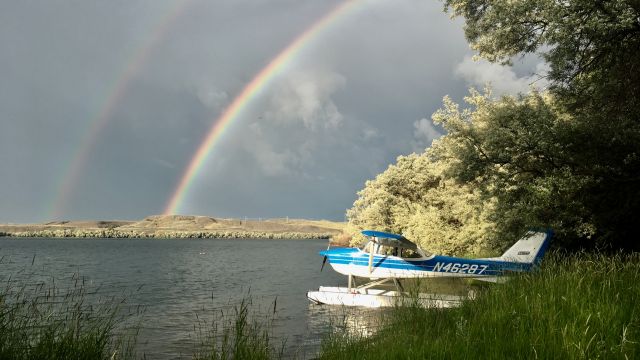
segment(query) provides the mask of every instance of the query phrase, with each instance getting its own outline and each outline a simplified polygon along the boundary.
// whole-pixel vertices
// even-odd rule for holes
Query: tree
[[[513,239],[529,227],[550,227],[554,229],[563,245],[572,246],[577,242],[595,236],[596,229],[591,211],[580,201],[584,196],[585,189],[595,180],[589,175],[576,173],[575,164],[570,151],[571,130],[574,119],[557,106],[551,94],[534,92],[528,95],[505,96],[498,100],[492,99],[490,92],[480,93],[472,89],[470,96],[464,98],[470,107],[462,110],[447,97],[444,101],[444,107],[433,115],[434,122],[441,124],[449,133],[436,143],[429,152],[435,161],[447,161],[450,165],[447,170],[446,175],[482,192],[485,198],[496,198],[495,206],[489,217],[496,227],[496,233],[500,239]]]
[[[446,97],[444,107],[433,115],[434,121],[443,125],[448,133],[423,154],[402,157],[374,180],[369,181],[348,213],[349,224],[353,229],[366,227],[406,233],[415,239],[432,239],[444,253],[466,253],[508,245],[527,228],[534,226],[552,227],[556,232],[556,246],[640,250],[640,229],[640,64],[640,2],[628,0],[604,1],[582,0],[557,1],[549,0],[445,0],[445,9],[466,19],[465,35],[481,57],[508,65],[514,56],[535,52],[548,63],[551,71],[546,75],[551,84],[550,90],[493,99],[489,92],[481,93],[473,90],[465,100],[469,106],[463,110]]]
[[[492,205],[490,200],[483,206],[479,206],[480,192],[445,177],[442,172],[447,168],[446,162],[433,162],[428,153],[399,156],[396,162],[374,179],[366,182],[364,189],[358,192],[358,198],[347,212],[350,233],[357,234],[360,230],[371,229],[401,233],[424,248],[441,254],[459,255],[486,254],[492,251],[496,244],[491,243],[491,231],[494,227],[487,218]],[[363,238],[355,236],[353,241],[358,242]]]
[[[640,22],[640,3],[636,0],[612,0],[608,1],[574,0],[567,1],[533,0],[500,1],[496,0],[445,0],[445,9],[452,11],[454,16],[463,16],[466,22],[465,33],[472,47],[478,51],[480,56],[494,62],[509,63],[514,56],[535,52],[548,62],[551,70],[547,76],[551,83],[550,90],[557,108],[575,120],[562,127],[561,139],[569,177],[582,179],[581,190],[571,199],[589,212],[594,231],[584,239],[597,239],[597,243],[611,247],[639,248],[637,223],[640,219],[640,128]]]

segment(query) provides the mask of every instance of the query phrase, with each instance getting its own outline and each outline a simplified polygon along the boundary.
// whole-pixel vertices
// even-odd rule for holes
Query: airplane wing
[[[365,230],[361,232],[365,236],[381,238],[396,239],[406,239],[404,236],[396,234],[379,231],[369,230]]]

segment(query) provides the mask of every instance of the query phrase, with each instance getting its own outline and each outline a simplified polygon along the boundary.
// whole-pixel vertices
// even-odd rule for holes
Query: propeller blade
[[[323,269],[328,258],[325,254],[322,264],[321,269],[321,273]],[[331,244],[330,242],[327,248],[327,250],[329,250],[331,246]]]

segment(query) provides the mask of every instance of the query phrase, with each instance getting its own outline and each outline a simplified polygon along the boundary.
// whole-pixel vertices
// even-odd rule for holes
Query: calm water
[[[357,326],[371,320],[372,311],[312,305],[307,301],[306,292],[322,285],[346,285],[345,278],[335,273],[327,266],[323,272],[319,272],[322,259],[317,252],[327,247],[327,240],[302,240],[134,239],[94,239],[0,238],[0,281],[28,269],[37,276],[55,279],[58,284],[69,282],[76,273],[84,279],[86,287],[98,289],[103,296],[126,296],[127,303],[133,306],[142,305],[145,309],[142,319],[142,327],[138,340],[138,351],[150,358],[190,358],[194,348],[196,318],[208,320],[221,311],[228,311],[249,293],[255,310],[264,313],[272,313],[275,300],[276,312],[273,327],[274,336],[279,340],[286,339],[286,355],[301,358],[311,358],[318,349],[322,337],[337,321]]]

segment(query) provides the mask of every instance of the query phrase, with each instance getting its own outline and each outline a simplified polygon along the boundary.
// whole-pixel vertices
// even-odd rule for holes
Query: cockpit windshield
[[[392,256],[397,256],[403,258],[411,258],[430,257],[431,255],[430,253],[426,252],[414,245],[413,247],[395,246],[383,245],[371,241],[364,244],[361,249],[366,253],[369,253],[372,247],[374,254]]]

